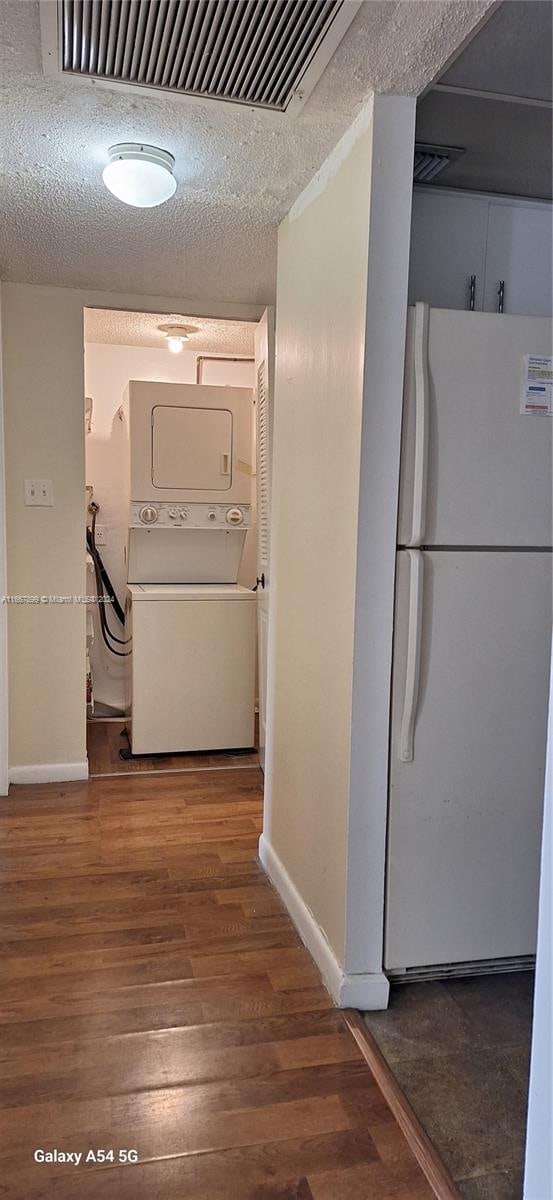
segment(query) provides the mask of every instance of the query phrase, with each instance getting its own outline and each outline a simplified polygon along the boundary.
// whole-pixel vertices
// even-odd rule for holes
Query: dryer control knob
[[[150,525],[155,523],[158,519],[158,511],[153,505],[146,505],[141,508],[139,512],[139,518],[142,523]]]
[[[181,520],[187,520],[189,513],[190,510],[187,508],[183,508],[179,509],[179,516]]]
[[[178,514],[176,507],[169,508],[168,513],[169,518],[173,520],[177,519],[179,514]]]
[[[226,513],[226,519],[227,523],[234,525],[238,525],[242,524],[244,519],[244,515],[241,509],[237,508],[229,508]]]

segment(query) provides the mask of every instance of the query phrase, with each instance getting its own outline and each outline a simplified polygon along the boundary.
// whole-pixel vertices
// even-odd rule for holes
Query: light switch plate
[[[53,493],[53,481],[45,479],[30,479],[25,481],[25,506],[53,506],[54,502]]]

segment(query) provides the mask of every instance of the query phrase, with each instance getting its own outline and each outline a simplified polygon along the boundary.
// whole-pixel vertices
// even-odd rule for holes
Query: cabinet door
[[[498,287],[501,280],[505,281],[504,312],[520,315],[550,316],[552,312],[552,272],[553,212],[550,206],[537,206],[501,204],[491,201],[489,208],[489,216],[485,279],[484,310],[498,311]]]
[[[476,296],[475,309],[481,310],[483,306],[484,271],[489,198],[481,197],[447,195],[437,192],[414,191],[413,198],[409,292],[409,304],[423,301],[437,308],[465,309],[469,307],[470,275],[476,275]]]

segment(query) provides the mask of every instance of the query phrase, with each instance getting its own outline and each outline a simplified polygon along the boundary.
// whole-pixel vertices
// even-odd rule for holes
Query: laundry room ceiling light
[[[179,353],[182,351],[184,342],[190,339],[190,331],[186,326],[172,325],[159,326],[161,332],[163,332],[167,340],[167,346],[170,352],[175,353]]]
[[[172,154],[160,148],[143,144],[122,143],[110,147],[108,152],[109,160],[103,171],[103,180],[107,188],[117,199],[130,206],[141,208],[149,208],[157,206],[171,198],[175,192],[177,184],[173,174],[175,160]]]

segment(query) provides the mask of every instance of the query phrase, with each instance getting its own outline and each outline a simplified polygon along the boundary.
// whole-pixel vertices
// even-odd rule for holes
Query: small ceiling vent
[[[145,88],[200,98],[244,104],[283,112],[300,105],[315,85],[360,6],[357,0],[56,0],[40,0],[44,71],[90,80],[106,85]]]
[[[427,183],[434,182],[438,175],[440,175],[465,152],[463,148],[442,146],[423,143],[416,143],[414,161],[414,183]]]

